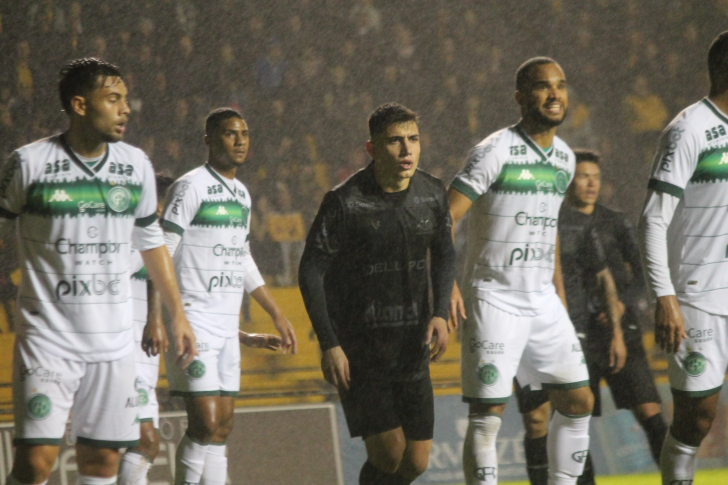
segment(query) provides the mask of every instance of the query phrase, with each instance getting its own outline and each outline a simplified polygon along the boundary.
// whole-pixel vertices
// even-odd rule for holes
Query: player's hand
[[[611,342],[609,350],[609,366],[613,375],[621,371],[625,364],[627,355],[627,350],[624,342],[622,332],[614,335]]]
[[[336,346],[323,352],[321,359],[321,366],[324,377],[327,381],[341,390],[349,390],[350,376],[348,359],[340,346]]]
[[[196,347],[196,338],[186,317],[183,315],[173,319],[171,327],[172,338],[174,339],[176,351],[176,356],[175,363],[185,369],[192,361],[194,357],[198,355]]]
[[[276,351],[281,348],[281,338],[275,335],[267,334],[248,333],[240,331],[239,336],[240,343],[251,348],[261,348]]]
[[[459,323],[458,317],[465,319],[467,319],[462,296],[457,283],[455,281],[452,292],[450,303],[450,318],[447,323],[447,329],[449,334],[453,327],[458,329]]]
[[[297,339],[292,325],[288,319],[281,313],[273,318],[273,322],[276,329],[279,333],[281,338],[280,341],[280,347],[284,355],[290,351],[291,354],[297,354]]]
[[[149,320],[145,326],[142,338],[142,348],[148,357],[154,356],[158,355],[161,351],[167,352],[169,343],[165,329],[161,321],[157,320],[158,321]]]
[[[445,353],[448,341],[448,324],[443,318],[437,317],[433,317],[429,323],[427,329],[425,343],[430,346],[430,356],[432,362],[437,362],[441,356]]]
[[[688,338],[684,328],[684,319],[675,295],[658,296],[655,312],[655,342],[668,353],[673,353],[678,351],[680,346],[681,340]]]

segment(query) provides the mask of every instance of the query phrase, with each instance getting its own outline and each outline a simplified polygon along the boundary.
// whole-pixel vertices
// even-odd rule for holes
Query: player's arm
[[[606,267],[596,274],[598,285],[600,289],[600,295],[607,310],[607,322],[611,328],[612,332],[612,338],[609,350],[609,366],[612,373],[617,373],[623,368],[626,360],[627,352],[623,337],[623,333],[621,325],[621,319],[624,312],[624,305],[619,301],[617,289],[612,275],[609,269]]]
[[[452,223],[451,237],[454,242],[455,236],[456,226],[469,210],[474,202],[471,199],[456,188],[451,186],[448,192],[448,198]],[[458,326],[458,318],[467,319],[463,299],[457,283],[453,278],[453,286],[451,294],[449,312],[450,316],[450,320],[456,329]]]
[[[433,316],[427,327],[426,340],[427,345],[431,345],[433,336],[435,341],[431,348],[431,361],[436,362],[446,351],[448,340],[448,334],[451,330],[448,321],[449,310],[451,294],[455,279],[455,268],[456,260],[451,228],[452,222],[447,201],[443,190],[442,199],[442,210],[440,214],[436,233],[430,246],[431,270],[434,309]],[[457,320],[453,322],[457,327]]]
[[[250,292],[251,297],[258,303],[271,318],[276,328],[280,335],[280,346],[285,354],[290,350],[291,354],[297,354],[297,341],[293,327],[289,320],[285,316],[278,306],[270,293],[267,289],[265,285],[261,285]]]
[[[561,266],[559,236],[557,232],[555,247],[554,262],[555,262],[553,278],[552,280],[557,294],[562,302],[564,308],[568,310],[566,295]]]
[[[149,357],[156,355],[163,351],[167,351],[168,347],[168,341],[162,318],[162,304],[160,294],[155,289],[152,281],[147,279],[147,323],[144,329],[142,341],[142,348]]]
[[[350,379],[348,360],[339,342],[328,314],[323,279],[336,255],[340,252],[344,239],[344,208],[335,193],[329,192],[324,199],[309,232],[299,268],[299,285],[305,306],[322,352],[321,366],[324,377],[330,383],[342,389],[348,390]]]
[[[280,337],[272,334],[248,333],[241,331],[239,333],[239,340],[241,344],[251,348],[260,348],[275,351],[281,349],[281,343],[282,341]]]

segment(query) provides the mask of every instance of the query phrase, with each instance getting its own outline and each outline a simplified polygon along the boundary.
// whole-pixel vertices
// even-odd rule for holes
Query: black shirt
[[[578,333],[586,333],[592,315],[596,309],[594,298],[597,294],[597,274],[607,267],[605,252],[599,240],[596,229],[592,226],[591,217],[563,204],[559,214],[558,228],[561,266],[568,308],[569,315]]]
[[[415,379],[427,374],[430,348],[424,343],[427,325],[433,315],[447,319],[455,269],[455,257],[451,233],[452,225],[445,188],[439,180],[419,170],[415,172],[406,191],[386,194],[376,182],[372,163],[325,196],[308,236],[299,271],[299,281],[305,305],[323,352],[340,344],[348,358],[352,376],[401,380]],[[427,255],[429,249],[434,312],[430,310]]]

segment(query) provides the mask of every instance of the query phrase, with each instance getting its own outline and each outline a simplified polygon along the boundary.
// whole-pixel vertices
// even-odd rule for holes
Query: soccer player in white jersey
[[[575,158],[571,149],[554,134],[566,115],[568,101],[564,71],[553,59],[541,57],[526,61],[517,71],[515,98],[520,107],[522,119],[518,124],[501,130],[486,138],[472,150],[464,167],[451,184],[449,192],[450,208],[454,224],[472,208],[468,235],[464,301],[456,284],[451,301],[451,318],[462,316],[462,379],[463,401],[469,403],[469,421],[463,453],[463,464],[466,484],[497,484],[496,439],[503,411],[511,393],[514,375],[522,387],[547,390],[555,412],[550,424],[548,439],[549,479],[553,485],[573,484],[582,472],[589,441],[588,429],[593,400],[582,350],[565,308],[558,252],[557,221],[560,206],[575,169]]]
[[[17,221],[22,277],[18,298],[18,323],[13,362],[13,387],[16,457],[6,484],[45,484],[57,457],[70,413],[72,439],[75,443],[80,485],[110,485],[116,482],[120,448],[134,446],[139,438],[134,383],[133,335],[130,296],[129,259],[132,242],[138,249],[172,316],[171,330],[181,364],[196,356],[195,339],[184,314],[171,263],[156,216],[156,193],[151,163],[141,150],[120,142],[130,113],[124,81],[117,67],[92,58],[73,61],[63,68],[59,85],[61,102],[70,122],[67,132],[24,146],[13,153],[0,174],[0,227],[8,230]]]
[[[175,484],[194,484],[223,485],[227,478],[226,440],[233,427],[234,399],[240,388],[240,351],[238,339],[239,318],[244,290],[249,292],[270,316],[281,337],[283,351],[296,352],[297,343],[293,327],[282,313],[269,293],[250,253],[249,238],[251,199],[246,187],[235,178],[236,170],[245,160],[249,144],[249,129],[239,112],[229,108],[219,108],[207,117],[204,140],[208,148],[208,162],[178,179],[169,191],[162,223],[168,248],[172,256],[185,310],[196,336],[199,355],[185,371],[175,368],[168,371],[171,394],[184,397],[188,418],[188,428],[178,447]]]
[[[728,362],[728,240],[726,234],[728,226],[728,71],[728,32],[724,32],[713,41],[708,54],[710,85],[709,95],[681,112],[663,131],[653,163],[648,193],[640,225],[640,235],[649,283],[657,299],[655,315],[655,340],[668,354],[668,373],[674,401],[674,419],[663,445],[660,461],[663,484],[693,484],[698,446],[711,428]]]

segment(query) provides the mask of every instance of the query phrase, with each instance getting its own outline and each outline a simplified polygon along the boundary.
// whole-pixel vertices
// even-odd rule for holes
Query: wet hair
[[[529,88],[532,72],[536,67],[547,64],[558,64],[554,59],[547,57],[534,57],[524,62],[516,71],[516,90],[523,92]]]
[[[174,179],[166,174],[162,172],[158,172],[156,175],[156,185],[157,195],[159,198],[163,198],[171,185],[174,183]]]
[[[96,58],[82,58],[68,62],[61,70],[59,76],[59,92],[61,104],[68,115],[72,113],[71,104],[72,98],[76,96],[86,96],[98,86],[100,76],[103,80],[108,77],[114,77],[123,78],[122,74],[119,68],[114,65]]]
[[[728,89],[728,30],[717,36],[711,44],[708,54],[708,68],[711,85],[711,94],[719,94]]]
[[[222,107],[211,111],[207,117],[205,124],[205,133],[208,137],[215,133],[215,131],[219,129],[220,125],[225,121],[232,118],[237,118],[241,120],[244,120],[241,114],[235,109],[228,107]]]
[[[418,116],[416,113],[402,105],[395,103],[387,103],[377,107],[372,113],[368,120],[370,139],[372,139],[377,135],[384,133],[389,126],[393,124],[412,122],[417,122]]]
[[[601,158],[599,153],[593,150],[585,149],[575,149],[574,152],[577,165],[578,164],[584,162],[588,162],[596,164],[600,163]]]

